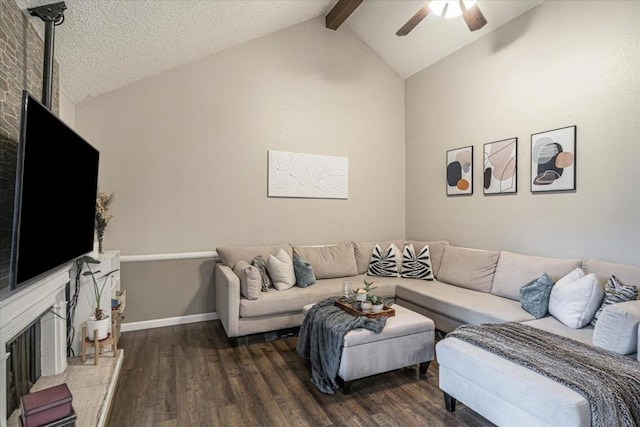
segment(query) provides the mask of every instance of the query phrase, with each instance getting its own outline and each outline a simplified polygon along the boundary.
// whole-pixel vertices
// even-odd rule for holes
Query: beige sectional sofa
[[[365,275],[375,242],[349,242],[331,246],[299,247],[286,244],[251,248],[217,248],[222,262],[216,266],[215,279],[216,308],[226,332],[231,339],[251,334],[299,326],[303,319],[302,308],[323,298],[341,294],[343,280],[349,279],[355,287],[362,286],[364,280],[374,280],[379,295],[395,298],[398,304],[431,318],[439,331],[448,332],[463,324],[499,323],[515,321],[593,345],[595,327],[588,325],[579,329],[569,328],[552,316],[537,319],[522,308],[519,296],[521,287],[544,273],[556,280],[579,267],[587,273],[594,273],[601,284],[614,274],[623,283],[640,285],[640,268],[591,259],[551,258],[525,255],[506,251],[479,250],[454,246],[445,241],[424,242],[396,240],[378,243],[384,248],[393,243],[400,249],[407,243],[413,244],[417,251],[429,244],[432,267],[436,280],[430,281],[397,277],[373,277]],[[588,402],[578,393],[547,378],[456,338],[446,338],[437,344],[436,353],[440,367],[440,388],[450,397],[459,400],[498,425],[536,425],[589,426],[591,421]],[[242,298],[240,279],[232,270],[239,260],[249,261],[259,254],[266,257],[282,248],[291,256],[296,252],[312,265],[318,279],[316,283],[306,288],[294,288],[284,291],[262,292],[257,300]],[[611,350],[640,359],[640,300],[608,306],[608,323],[601,328],[599,346]]]
[[[323,298],[341,294],[343,280],[350,280],[355,288],[363,285],[363,280],[373,280],[378,289],[374,292],[385,297],[395,297],[397,303],[432,318],[438,330],[448,332],[463,324],[496,323],[510,321],[527,322],[536,327],[584,341],[590,341],[593,331],[591,325],[581,329],[570,329],[550,316],[537,320],[522,308],[519,299],[519,290],[524,284],[546,272],[556,280],[579,266],[587,272],[594,272],[602,282],[614,273],[624,282],[640,284],[640,268],[595,260],[537,257],[510,252],[473,249],[454,246],[445,241],[411,241],[395,240],[382,242],[350,242],[324,246],[294,246],[287,244],[253,247],[222,247],[217,249],[221,261],[215,268],[215,295],[216,309],[229,339],[238,337],[299,326],[303,320],[302,308]],[[233,269],[240,260],[249,262],[258,254],[265,258],[283,248],[291,257],[295,252],[312,265],[317,279],[316,283],[306,288],[294,287],[284,291],[261,292],[258,299],[250,300],[242,296],[240,279]],[[376,243],[386,248],[391,242],[400,248],[410,243],[418,250],[428,243],[434,275],[437,280],[429,281],[396,277],[374,277],[365,275],[372,250]]]

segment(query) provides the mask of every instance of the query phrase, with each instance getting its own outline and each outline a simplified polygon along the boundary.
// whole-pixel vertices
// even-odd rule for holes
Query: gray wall
[[[125,311],[124,323],[208,313],[215,312],[213,280],[213,274],[215,263],[213,259],[192,259],[188,260],[151,261],[139,262],[125,262],[121,264],[122,288],[127,290],[127,307]]]
[[[579,9],[574,2],[551,1],[543,4],[404,82],[344,26],[337,33],[325,30],[319,18],[79,104],[75,111],[76,128],[102,151],[101,186],[115,192],[114,217],[105,237],[106,248],[121,249],[123,255],[212,250],[217,246],[283,242],[311,244],[351,239],[446,238],[454,244],[552,256],[594,257],[632,264],[640,264],[640,193],[634,190],[640,183],[640,139],[639,33],[632,19],[640,13],[637,2],[580,2]],[[184,260],[180,261],[126,262],[122,264],[122,285],[128,292],[127,322],[213,312],[211,260]],[[268,149],[349,156],[350,162],[350,196],[349,201],[266,199],[266,153]],[[530,194],[530,133],[577,124],[577,189],[576,193]],[[515,136],[519,137],[518,195],[483,197],[481,184],[481,144]],[[445,151],[465,145],[475,146],[475,194],[470,197],[445,197]]]
[[[215,250],[216,246],[278,243],[317,244],[348,240],[391,239],[405,235],[404,81],[345,26],[336,32],[325,29],[323,18],[318,18],[136,83],[75,106],[75,128],[101,151],[100,189],[115,193],[111,211],[114,216],[105,234],[105,249],[120,249],[123,256]],[[267,198],[267,149],[349,157],[349,200]],[[123,263],[122,286],[128,293],[127,321],[159,318],[195,313],[192,302],[211,291],[212,282],[208,279],[180,287],[173,278],[164,281],[166,294],[151,304],[149,298],[159,290],[154,269],[166,267],[161,263]],[[170,266],[195,278],[192,262],[177,261]],[[213,299],[197,309],[213,311]]]
[[[454,244],[480,248],[505,249],[531,254],[567,257],[591,257],[636,265],[640,264],[640,143],[640,29],[637,23],[640,12],[640,1],[583,2],[565,1],[547,1],[522,16],[406,80],[407,237],[417,239],[446,238]],[[530,193],[530,134],[538,132],[577,124],[577,191],[572,193],[534,194]],[[518,194],[509,196],[483,196],[482,191],[482,144],[511,137],[518,137]],[[474,145],[474,195],[469,197],[445,197],[445,150]]]

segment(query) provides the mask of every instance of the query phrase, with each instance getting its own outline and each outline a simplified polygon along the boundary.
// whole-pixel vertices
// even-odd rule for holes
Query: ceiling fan
[[[488,23],[477,4],[477,0],[433,0],[423,7],[396,32],[396,36],[406,36],[428,15],[430,11],[437,15],[447,18],[452,18],[462,16],[470,31],[475,31],[480,29]]]
[[[478,30],[488,23],[477,4],[477,0],[431,0],[424,6],[395,33],[399,36],[406,36],[431,12],[437,15],[447,18],[451,18],[462,16],[471,32]],[[335,30],[348,18],[364,0],[339,0],[332,9],[326,16],[326,27]]]

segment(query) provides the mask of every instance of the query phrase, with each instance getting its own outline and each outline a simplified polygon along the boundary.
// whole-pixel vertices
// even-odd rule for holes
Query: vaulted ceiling
[[[202,58],[223,50],[328,13],[337,0],[130,0],[126,1],[84,0],[65,0],[67,8],[63,25],[56,27],[55,56],[60,65],[62,89],[72,102],[76,103],[170,69]],[[480,30],[471,33],[461,18],[445,19],[430,13],[408,36],[398,37],[394,33],[428,1],[424,0],[365,0],[337,31],[353,31],[402,77],[410,76],[539,4],[544,0],[480,0],[478,4],[489,23]],[[16,0],[17,5],[26,12],[27,8],[55,2],[51,0]],[[36,18],[30,17],[35,28],[43,35],[44,23]]]

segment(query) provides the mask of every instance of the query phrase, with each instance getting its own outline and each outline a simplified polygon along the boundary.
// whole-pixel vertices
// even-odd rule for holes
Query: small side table
[[[93,335],[96,339],[90,340],[87,336],[87,327],[85,323],[82,328],[82,335],[84,338],[82,344],[82,354],[81,358],[82,362],[86,362],[87,349],[92,348],[94,349],[94,365],[98,364],[98,356],[103,353],[103,348],[106,346],[112,346],[113,354],[114,358],[117,354],[117,343],[118,339],[116,331],[116,323],[114,322],[111,326],[111,333],[105,338],[101,340],[97,340],[98,334],[96,329]]]

